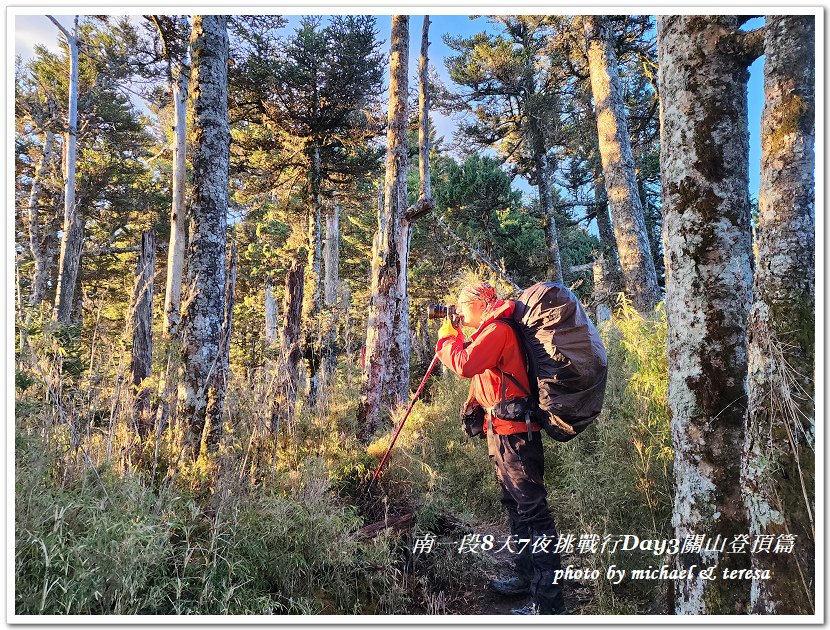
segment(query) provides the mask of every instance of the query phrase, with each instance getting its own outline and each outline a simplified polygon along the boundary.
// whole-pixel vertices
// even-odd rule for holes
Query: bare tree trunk
[[[175,120],[174,135],[172,185],[172,200],[164,312],[164,333],[171,336],[177,333],[181,317],[180,311],[184,256],[186,243],[185,232],[186,227],[185,204],[186,180],[186,108],[188,96],[188,80],[187,67],[184,60],[178,60],[172,84],[173,88],[174,116]]]
[[[609,20],[606,16],[592,15],[583,17],[586,38],[590,75],[594,99],[599,142],[606,192],[612,214],[618,252],[626,289],[631,296],[634,306],[642,313],[651,312],[661,298],[638,190],[621,86]]]
[[[619,293],[622,289],[622,280],[619,267],[617,245],[609,213],[609,205],[603,180],[601,162],[596,162],[593,168],[593,188],[596,218],[603,260],[603,277],[609,293]]]
[[[75,290],[78,274],[83,236],[83,223],[78,210],[75,197],[76,191],[76,177],[78,106],[78,16],[75,16],[74,28],[71,34],[53,18],[48,16],[64,34],[69,47],[70,59],[69,109],[67,130],[65,136],[66,164],[64,194],[64,221],[59,263],[59,271],[55,301],[54,320],[63,323],[69,323],[71,318]]]
[[[611,319],[612,312],[611,307],[612,300],[609,276],[607,269],[608,265],[607,259],[602,254],[593,261],[593,283],[594,287],[593,291],[596,302],[596,320],[598,324]]]
[[[50,129],[46,129],[43,150],[42,158],[36,169],[29,195],[28,208],[30,247],[34,263],[34,270],[29,300],[30,307],[38,305],[43,299],[48,277],[48,255],[43,238],[40,233],[40,224],[39,201],[44,175],[52,156],[54,140],[54,134]]]
[[[323,371],[326,378],[333,374],[336,366],[337,356],[337,325],[339,317],[336,311],[337,307],[338,289],[340,283],[338,270],[339,262],[339,205],[335,203],[332,210],[326,217],[326,233],[323,256],[324,260],[324,302],[326,307],[325,328],[325,338],[323,344]]]
[[[144,385],[144,381],[150,377],[152,372],[152,312],[154,277],[156,258],[156,242],[154,230],[148,230],[142,234],[141,247],[136,269],[131,311],[132,351],[130,369],[134,397],[133,410],[133,420],[136,432],[143,442],[150,433],[153,423],[150,400],[152,388]]]
[[[304,263],[298,256],[286,276],[285,294],[283,311],[284,316],[280,342],[281,346],[281,356],[284,363],[279,393],[282,405],[276,403],[272,409],[272,430],[277,436],[279,433],[279,421],[284,418],[288,426],[292,426],[297,396],[300,364],[302,360],[302,352],[300,336],[305,274]]]
[[[268,343],[272,344],[276,342],[278,338],[278,322],[279,316],[278,311],[278,307],[271,280],[266,281],[264,292],[265,291],[264,299],[265,305],[265,336]]]
[[[535,161],[536,167],[537,186],[539,197],[540,208],[544,221],[547,258],[547,273],[548,279],[558,282],[563,282],[563,278],[561,262],[561,256],[558,239],[558,230],[556,224],[553,204],[550,187],[548,161],[541,134],[537,132],[538,136]]]
[[[210,418],[206,417],[209,401],[217,400],[215,373],[218,367],[224,303],[228,193],[229,129],[227,103],[227,73],[228,51],[227,16],[197,16],[193,18],[191,41],[193,104],[194,113],[193,190],[189,211],[190,220],[187,265],[187,302],[182,314],[182,342],[184,373],[179,392],[180,419],[187,422],[189,441],[201,439],[208,421],[214,424],[221,418],[221,409],[213,404]]]
[[[335,203],[331,212],[326,218],[326,234],[323,257],[325,262],[324,291],[324,300],[327,307],[335,306],[337,299],[337,291],[339,284],[339,275],[338,271],[339,261],[339,205]]]
[[[752,536],[772,536],[778,541],[792,536],[795,542],[791,552],[752,555],[752,568],[772,570],[773,579],[752,581],[751,610],[753,614],[813,614],[815,610],[815,408],[814,403],[815,331],[814,242],[815,173],[814,16],[799,16],[768,16],[765,29],[764,102],[761,133],[762,155],[759,213],[756,228],[757,264],[754,282],[754,297],[749,326],[749,410],[743,469],[746,502]]]
[[[748,524],[740,489],[740,454],[747,401],[746,325],[753,269],[748,191],[747,72],[748,58],[730,50],[729,43],[740,37],[736,16],[658,16],[661,111],[661,162],[666,270],[666,308],[668,328],[669,403],[672,414],[675,486],[673,522],[677,539],[698,535],[726,538],[746,533]],[[676,581],[676,614],[743,614],[748,611],[749,591],[736,588],[732,580],[694,580]],[[681,569],[696,565],[696,574],[707,567],[748,568],[748,554],[729,554],[716,549],[692,549],[677,556]]]
[[[428,86],[428,79],[429,57],[428,58],[430,18],[426,14],[423,19],[421,49],[419,61],[419,199],[432,199],[431,190],[429,155],[430,151],[429,132],[429,112],[430,98]]]
[[[229,378],[229,357],[232,332],[234,297],[237,273],[237,250],[235,240],[231,245],[230,257],[224,299],[224,313],[220,346],[214,385],[212,389],[213,397],[209,398],[206,413],[206,420],[200,447],[200,454],[205,455],[216,447],[220,441],[225,430],[223,422],[223,415]]]
[[[322,208],[321,196],[322,174],[319,148],[316,139],[310,149],[308,243],[308,265],[303,313],[304,327],[304,354],[306,359],[307,381],[306,396],[310,405],[316,401],[318,386],[318,371],[321,360],[321,349],[322,343],[320,325],[321,301],[322,240],[321,236]]]
[[[409,16],[396,14],[392,19],[390,66],[390,80],[385,191],[386,206],[381,214],[378,229],[371,287],[371,301],[368,319],[362,397],[357,411],[361,439],[367,442],[380,423],[384,376],[387,371],[402,383],[402,377],[391,372],[405,367],[391,364],[389,349],[395,338],[395,317],[405,317],[406,295],[400,293],[401,285],[400,275],[406,273],[408,234],[408,223],[403,216],[406,206],[406,174],[408,163],[406,135],[407,113]]]
[[[398,295],[402,296],[401,308],[395,313],[393,341],[390,351],[390,367],[386,386],[388,399],[391,403],[404,404],[408,398],[410,386],[410,359],[412,352],[412,338],[410,327],[408,285],[408,257],[413,229],[413,222],[419,217],[431,211],[435,205],[431,193],[429,153],[429,109],[430,99],[428,81],[429,55],[428,57],[430,19],[426,14],[423,20],[419,69],[419,198],[415,205],[407,209],[404,219],[405,223],[399,243],[399,258],[402,264],[398,277]]]

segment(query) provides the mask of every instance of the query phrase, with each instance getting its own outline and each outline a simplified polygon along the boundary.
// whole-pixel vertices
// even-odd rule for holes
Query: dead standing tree
[[[666,307],[668,331],[669,404],[672,414],[675,487],[673,522],[677,539],[698,535],[727,537],[746,533],[748,525],[740,488],[740,457],[747,400],[746,326],[753,270],[748,187],[747,66],[760,52],[756,35],[740,32],[737,16],[658,16],[661,111],[661,159],[666,267]],[[736,589],[730,580],[677,580],[674,591],[676,614],[742,614],[748,611],[749,593]],[[679,554],[677,561],[682,570],[696,564],[699,570],[719,564],[724,568],[748,568],[748,559],[742,554],[723,555],[714,548]]]
[[[191,40],[193,107],[194,114],[193,189],[189,211],[190,220],[187,256],[187,302],[182,314],[182,346],[184,373],[179,390],[179,419],[185,422],[189,445],[194,448],[194,456],[198,455],[196,444],[207,442],[202,434],[221,421],[223,392],[217,392],[215,375],[219,358],[223,319],[228,197],[228,169],[230,134],[228,120],[227,93],[228,38],[226,16],[194,16]]]
[[[172,202],[170,218],[170,233],[167,264],[167,273],[164,308],[164,334],[169,336],[177,333],[180,320],[181,293],[186,239],[185,193],[186,189],[186,141],[187,137],[186,116],[186,109],[188,97],[188,65],[186,36],[189,24],[186,16],[171,16],[153,15],[148,18],[155,24],[162,42],[164,56],[167,62],[168,80],[171,86],[174,109],[173,167],[172,174]]]
[[[358,420],[361,440],[368,441],[380,423],[384,384],[392,370],[401,367],[391,365],[389,359],[395,331],[395,318],[404,315],[406,295],[399,292],[405,284],[406,266],[408,239],[408,227],[404,215],[406,208],[406,175],[408,164],[406,134],[407,114],[409,15],[392,16],[387,146],[384,206],[380,212],[378,230],[375,236],[373,251],[370,306],[368,315],[362,395],[358,410]],[[394,374],[395,381],[400,382],[400,375]]]
[[[428,81],[429,16],[425,15],[423,21],[419,67],[419,195],[417,201],[403,213],[403,237],[400,242],[401,248],[402,271],[398,277],[398,293],[402,298],[401,309],[395,313],[392,345],[390,351],[390,363],[386,383],[388,398],[400,404],[408,398],[410,383],[410,358],[412,351],[409,310],[408,281],[408,259],[414,223],[417,219],[433,210],[434,202],[431,192],[429,154],[430,150],[429,135],[429,109],[430,99]]]
[[[815,610],[815,416],[813,375],[815,364],[814,214],[815,210],[815,67],[814,63],[815,19],[812,15],[795,16],[768,16],[765,29],[764,102],[761,129],[761,176],[756,237],[757,252],[753,303],[749,318],[749,406],[742,477],[751,535],[793,537],[793,553],[752,554],[752,568],[772,570],[773,580],[753,580],[750,605],[752,614],[813,614]]]
[[[284,317],[280,337],[282,367],[277,394],[274,398],[271,416],[271,429],[275,436],[279,438],[280,422],[284,419],[289,429],[293,429],[294,408],[296,404],[299,375],[302,358],[301,319],[303,302],[305,271],[304,257],[306,253],[301,249],[285,277]]]
[[[78,87],[79,71],[78,48],[78,15],[74,20],[74,27],[71,33],[51,16],[47,16],[63,34],[67,41],[70,57],[70,75],[68,113],[68,123],[66,128],[64,145],[65,149],[64,221],[60,252],[58,277],[54,311],[54,320],[65,324],[70,322],[75,301],[75,291],[79,273],[83,232],[83,223],[76,201],[76,181],[78,114]]]
[[[150,230],[143,233],[141,241],[141,247],[136,268],[129,329],[132,333],[132,350],[130,368],[134,399],[133,406],[133,418],[136,434],[143,440],[147,438],[152,427],[152,418],[150,402],[152,388],[145,385],[145,380],[151,376],[153,347],[152,332],[153,290],[156,259],[156,242],[154,230]]]

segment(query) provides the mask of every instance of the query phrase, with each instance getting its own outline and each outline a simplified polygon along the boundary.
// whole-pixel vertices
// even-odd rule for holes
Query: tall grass
[[[561,530],[580,534],[598,534],[601,539],[607,535],[634,534],[642,538],[671,538],[672,464],[673,457],[667,396],[666,321],[662,305],[650,316],[644,319],[623,297],[613,319],[601,325],[600,331],[608,353],[609,371],[604,409],[592,426],[572,441],[549,448],[546,474],[552,490],[552,504]],[[637,612],[662,612],[666,584],[640,586],[635,582],[625,582],[614,588],[604,578],[594,585],[594,598],[583,611],[587,614],[629,614]],[[601,569],[603,574],[610,563],[629,570],[659,563],[654,556],[636,552],[610,552],[607,547],[605,553],[590,553],[576,558],[576,564]]]
[[[182,458],[176,428],[166,425],[140,444],[130,424],[130,391],[126,384],[124,340],[96,339],[96,361],[68,336],[45,329],[28,338],[34,353],[18,362],[15,461],[15,609],[18,614],[263,614],[467,612],[469,591],[482,587],[489,560],[472,554],[458,555],[454,546],[466,532],[487,532],[491,525],[506,523],[485,441],[465,438],[457,416],[470,382],[437,373],[409,418],[376,489],[369,494],[366,483],[389,443],[390,433],[380,434],[368,448],[355,440],[359,371],[354,360],[343,358],[313,407],[300,404],[294,423],[273,433],[269,418],[276,366],[268,364],[248,376],[236,370],[227,395],[226,431],[218,452],[197,462]],[[561,532],[668,536],[671,507],[671,447],[666,403],[665,320],[661,311],[645,321],[626,305],[602,331],[610,355],[607,406],[593,428],[566,445],[546,440],[548,498]],[[601,580],[584,612],[621,613],[648,610],[655,593],[612,587]],[[361,536],[361,528],[375,520],[412,513],[413,528],[403,533],[388,529],[373,537]],[[637,566],[649,558],[595,554],[579,559],[583,564],[602,569],[608,564]],[[426,532],[436,533],[440,543],[431,554],[411,555],[412,540]],[[156,362],[176,372],[175,360],[161,347]],[[157,402],[171,392],[159,383]]]

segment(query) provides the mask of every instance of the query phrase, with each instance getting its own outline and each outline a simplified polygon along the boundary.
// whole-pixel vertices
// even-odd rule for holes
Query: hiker
[[[553,583],[554,572],[561,567],[560,554],[551,552],[552,544],[545,551],[532,553],[533,540],[546,536],[555,542],[558,536],[553,519],[548,509],[543,476],[544,469],[543,448],[540,425],[529,420],[527,394],[530,390],[523,352],[513,330],[508,324],[494,320],[512,316],[515,302],[499,299],[492,285],[483,282],[465,286],[459,294],[457,310],[461,324],[476,329],[466,344],[463,333],[448,317],[440,329],[436,352],[442,363],[461,377],[472,379],[469,396],[462,410],[462,419],[470,436],[480,431],[486,434],[490,459],[495,463],[497,478],[501,487],[501,501],[508,513],[513,540],[530,539],[530,544],[517,543],[518,548],[524,547],[523,553],[515,555],[516,575],[491,581],[491,588],[503,595],[531,594],[531,600],[525,607],[513,610],[513,614],[565,614],[562,585]]]

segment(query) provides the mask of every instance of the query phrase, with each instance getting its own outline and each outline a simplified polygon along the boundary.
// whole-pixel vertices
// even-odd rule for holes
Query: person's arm
[[[509,331],[505,329],[507,327],[490,324],[475,340],[465,347],[463,336],[460,332],[456,337],[446,337],[438,341],[436,352],[440,360],[449,368],[458,375],[465,378],[469,378],[497,366],[499,359],[503,352]]]

